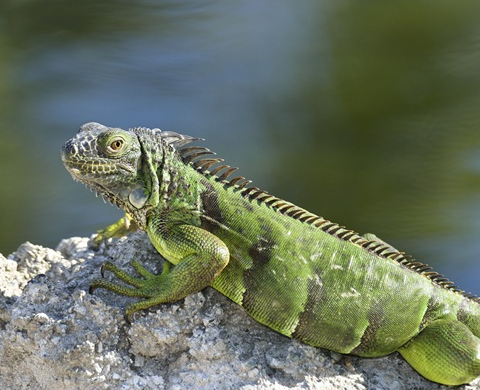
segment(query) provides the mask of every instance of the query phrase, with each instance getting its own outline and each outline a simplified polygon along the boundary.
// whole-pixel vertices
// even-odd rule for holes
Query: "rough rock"
[[[95,251],[91,246],[91,239],[78,237],[62,240],[55,250],[27,243],[7,258],[0,256],[0,389],[170,389],[241,389],[245,390],[274,389],[358,390],[363,389],[408,390],[449,388],[424,380],[396,354],[377,359],[349,357],[305,345],[282,336],[255,322],[242,309],[211,288],[174,303],[164,305],[136,316],[130,325],[124,320],[123,309],[132,299],[119,296],[107,291],[97,290],[92,296],[87,293],[90,279],[99,276],[100,265],[107,259],[128,270],[130,259],[136,259],[155,272],[161,271],[162,260],[143,233],[136,233],[121,239],[108,241]],[[460,389],[480,389],[480,380]]]

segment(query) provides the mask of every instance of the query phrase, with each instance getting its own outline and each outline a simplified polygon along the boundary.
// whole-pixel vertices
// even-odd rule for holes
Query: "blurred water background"
[[[206,138],[208,146],[261,188],[359,232],[371,232],[451,278],[464,289],[480,294],[480,47],[480,3],[476,1],[352,1],[219,0],[215,1],[25,0],[1,0],[0,9],[0,252],[7,255],[25,241],[53,247],[64,237],[89,235],[118,218],[122,212],[104,203],[68,176],[59,157],[59,148],[84,122],[95,121],[117,127],[150,126]]]

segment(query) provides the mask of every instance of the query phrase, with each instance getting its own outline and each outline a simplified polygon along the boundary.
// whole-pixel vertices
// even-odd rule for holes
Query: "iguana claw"
[[[132,276],[109,261],[103,263],[100,271],[102,278],[93,279],[89,288],[89,292],[91,295],[96,288],[104,288],[122,295],[133,297],[150,298],[154,297],[162,288],[162,284],[170,271],[170,264],[165,261],[162,272],[158,275],[155,275],[142,266],[138,261],[132,260],[131,265],[141,277],[136,277]],[[141,301],[130,305],[126,310],[127,322],[131,322],[132,314],[144,307]],[[105,271],[110,271],[119,279],[132,287],[119,284],[105,279]]]

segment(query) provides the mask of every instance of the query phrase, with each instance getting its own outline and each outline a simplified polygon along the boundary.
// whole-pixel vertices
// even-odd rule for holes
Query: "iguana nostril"
[[[76,144],[73,143],[72,140],[70,140],[65,143],[64,144],[61,149],[61,156],[63,161],[67,160],[72,156],[78,153],[78,152]]]

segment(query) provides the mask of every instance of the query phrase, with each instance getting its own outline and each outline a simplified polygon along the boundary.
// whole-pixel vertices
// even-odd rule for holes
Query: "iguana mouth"
[[[62,160],[67,169],[74,177],[79,179],[88,177],[88,174],[100,174],[104,175],[111,174],[116,174],[126,172],[135,174],[137,171],[135,167],[119,162],[112,164],[105,160],[108,164],[102,164],[102,160],[73,160],[69,158],[62,153]]]

